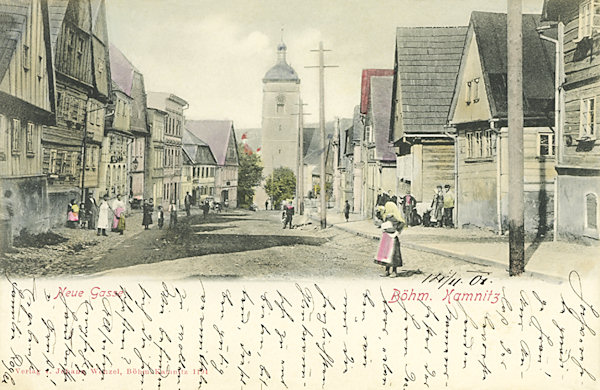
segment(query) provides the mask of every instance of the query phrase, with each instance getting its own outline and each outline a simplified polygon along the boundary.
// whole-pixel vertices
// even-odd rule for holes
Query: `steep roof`
[[[60,33],[65,16],[68,5],[70,0],[48,0],[48,7],[50,30],[50,40],[52,51],[53,56],[56,56],[56,48],[58,37]]]
[[[0,3],[0,81],[2,81],[15,52],[17,45],[21,37],[25,33],[27,18],[29,11],[30,0],[12,0],[7,3]]]
[[[523,45],[523,100],[525,117],[548,117],[553,114],[554,96],[554,45],[541,39],[536,29],[541,25],[540,15],[524,14],[522,19]],[[470,28],[473,32],[478,46],[481,64],[492,116],[498,118],[507,118],[507,14],[482,12],[473,12],[471,15]]]
[[[198,138],[202,140],[209,145],[212,152],[218,165],[225,165],[225,161],[227,154],[227,150],[231,137],[234,137],[233,142],[236,142],[233,126],[233,121],[229,120],[186,120],[186,129]]]
[[[392,92],[393,76],[373,76],[371,80],[370,106],[372,111],[373,129],[375,141],[375,157],[380,160],[387,161],[396,161],[396,156],[394,151],[393,144],[389,141]]]
[[[562,21],[566,23],[572,18],[576,18],[579,4],[583,0],[545,0],[544,2],[542,14],[542,20],[549,21]]]
[[[400,108],[394,104],[394,111],[401,110],[403,128],[403,132],[441,132],[447,121],[448,114],[454,91],[463,49],[467,28],[468,27],[405,27],[397,28],[396,37],[396,52],[397,70],[394,94],[401,103]]]
[[[361,82],[361,98],[360,111],[363,115],[367,113],[371,78],[373,76],[391,76],[395,73],[393,69],[363,69],[362,73]]]
[[[133,85],[134,73],[137,69],[133,65],[117,47],[110,43],[109,48],[111,74],[112,80],[118,85],[121,90],[130,97]]]
[[[169,99],[183,106],[189,104],[185,100],[171,93],[165,92],[159,92],[147,91],[147,107],[160,110],[165,112],[166,105],[166,101]]]

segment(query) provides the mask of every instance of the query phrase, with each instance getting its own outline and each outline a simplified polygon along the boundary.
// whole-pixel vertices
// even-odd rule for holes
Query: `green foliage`
[[[243,152],[243,145],[240,145],[238,150],[242,150],[239,156],[238,185],[238,202],[240,207],[247,207],[251,204],[255,192],[254,187],[258,186],[261,181],[263,168],[260,162],[260,157],[254,153],[249,155]]]
[[[272,175],[268,176],[266,181],[265,188],[266,193],[272,198],[275,205],[279,205],[282,200],[293,198],[295,196],[296,182],[296,178],[292,170],[289,168],[280,167],[275,169]]]
[[[326,184],[326,200],[329,200],[331,197],[333,193],[333,186],[331,182],[327,181]],[[316,183],[318,184],[314,184],[314,187],[313,192],[315,197],[319,197],[318,196],[320,192],[320,184]]]

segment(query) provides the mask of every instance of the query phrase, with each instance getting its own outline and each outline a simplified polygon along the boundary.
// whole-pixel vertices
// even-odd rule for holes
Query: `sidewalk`
[[[509,263],[508,264],[509,249],[508,236],[500,236],[492,232],[479,229],[463,229],[429,228],[421,226],[407,227],[401,234],[400,238],[403,247],[467,261],[499,267],[508,273]],[[544,242],[525,242],[526,262],[525,273],[545,279],[560,280],[567,280],[571,270],[577,270],[581,275],[600,270],[600,245],[592,246],[567,242],[542,241]],[[358,219],[364,217],[351,214],[349,222],[345,221],[342,214],[328,208],[327,219],[327,225],[361,236],[379,240],[381,233],[380,229],[375,226],[372,220]],[[319,216],[315,209],[309,209],[306,216],[318,224]]]

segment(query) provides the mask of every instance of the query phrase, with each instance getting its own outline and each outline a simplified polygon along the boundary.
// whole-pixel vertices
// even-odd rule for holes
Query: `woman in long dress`
[[[107,236],[106,231],[110,225],[109,220],[110,222],[110,207],[108,204],[108,198],[105,194],[98,209],[98,219],[96,224],[97,230],[97,235],[103,234],[103,236]]]
[[[153,205],[149,204],[147,200],[144,200],[143,209],[143,219],[142,224],[145,228],[145,230],[148,230],[148,226],[152,224],[152,219]]]
[[[114,215],[113,218],[113,223],[112,227],[113,231],[120,232],[118,233],[123,234],[125,227],[125,214],[124,216],[125,208],[125,203],[121,199],[121,195],[118,195],[116,200],[113,203],[113,207],[112,207]]]
[[[382,211],[380,208],[380,213],[384,222],[381,226],[383,231],[376,257],[374,263],[385,266],[385,273],[380,276],[386,277],[389,276],[394,277],[398,277],[397,268],[402,266],[402,258],[399,237],[400,233],[406,225],[405,221],[397,206],[394,202],[387,201]],[[390,275],[390,268],[392,272]]]

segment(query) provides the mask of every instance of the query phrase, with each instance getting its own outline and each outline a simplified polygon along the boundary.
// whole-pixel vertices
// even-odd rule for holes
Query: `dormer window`
[[[579,9],[579,20],[578,39],[580,40],[586,37],[592,37],[594,30],[600,28],[600,0],[585,0],[580,4]]]

